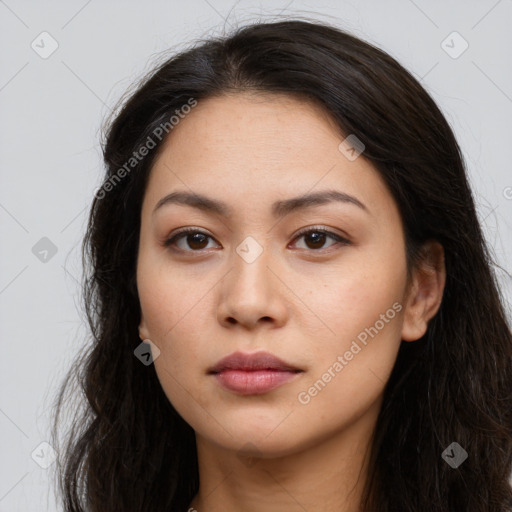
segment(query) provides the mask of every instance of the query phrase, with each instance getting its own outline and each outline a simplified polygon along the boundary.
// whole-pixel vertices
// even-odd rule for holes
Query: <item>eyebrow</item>
[[[369,213],[368,209],[360,200],[353,196],[343,192],[335,190],[326,190],[274,202],[271,209],[272,213],[275,217],[283,216],[295,211],[307,208],[314,206],[337,202],[354,205]],[[153,214],[159,209],[165,205],[176,204],[187,205],[204,211],[214,213],[226,217],[232,216],[233,211],[227,204],[215,199],[197,193],[183,192],[173,192],[160,199],[153,210]]]

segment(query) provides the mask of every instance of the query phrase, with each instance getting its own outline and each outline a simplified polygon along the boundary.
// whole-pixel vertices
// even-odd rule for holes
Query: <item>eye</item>
[[[164,246],[168,247],[171,246],[177,246],[179,250],[187,252],[198,252],[203,249],[207,248],[208,239],[213,239],[211,236],[195,228],[183,228],[178,232],[164,242]],[[182,242],[183,241],[181,248],[177,242]],[[189,249],[182,246],[188,245]]]
[[[195,228],[183,228],[176,233],[164,242],[164,247],[169,247],[173,246],[184,252],[200,252],[204,249],[208,249],[208,239],[213,240],[213,237]],[[342,245],[349,245],[350,241],[345,238],[322,227],[314,227],[303,230],[296,236],[294,240],[302,238],[306,239],[306,247],[303,248],[317,251],[324,248],[323,246],[328,238]],[[336,244],[332,243],[329,247]]]
[[[349,245],[350,241],[343,237],[324,228],[320,227],[314,227],[312,228],[308,228],[300,232],[299,233],[295,240],[302,238],[304,238],[306,245],[305,249],[312,249],[314,250],[323,249],[326,239],[330,238],[336,242],[342,245]],[[336,244],[332,243],[329,247]]]

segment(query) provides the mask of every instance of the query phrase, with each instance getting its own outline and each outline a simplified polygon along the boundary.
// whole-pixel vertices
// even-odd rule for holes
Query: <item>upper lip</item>
[[[282,360],[270,353],[266,352],[249,353],[235,352],[218,361],[214,366],[209,369],[209,373],[219,373],[225,370],[232,370],[251,371],[268,369],[272,370],[291,371],[297,372],[302,370]]]

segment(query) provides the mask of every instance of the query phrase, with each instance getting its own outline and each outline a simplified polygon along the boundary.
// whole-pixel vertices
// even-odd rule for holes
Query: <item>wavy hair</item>
[[[284,21],[251,24],[236,29],[230,34],[200,40],[154,67],[121,104],[108,123],[102,145],[106,173],[102,194],[95,193],[82,249],[84,262],[83,300],[92,340],[77,357],[61,385],[54,403],[53,439],[56,444],[65,404],[79,403],[61,448],[58,469],[58,490],[67,512],[145,512],[185,510],[200,487],[194,431],[177,413],[162,390],[153,365],[145,366],[133,355],[139,341],[140,306],[136,283],[136,271],[142,201],[149,173],[165,137],[142,159],[130,160],[165,123],[188,102],[235,92],[282,93],[322,105],[345,135],[354,134],[365,144],[364,154],[384,179],[400,211],[406,241],[408,274],[422,256],[422,244],[432,238],[443,245],[447,275],[442,304],[422,338],[410,344],[402,341],[393,371],[385,387],[383,401],[371,447],[371,464],[360,510],[378,512],[500,512],[512,510],[512,336],[494,270],[495,264],[480,227],[461,151],[450,126],[432,98],[417,80],[386,52],[338,28],[322,22],[292,18]],[[440,455],[454,441],[467,451],[468,459],[454,470]],[[70,392],[73,382],[83,396],[73,399]]]

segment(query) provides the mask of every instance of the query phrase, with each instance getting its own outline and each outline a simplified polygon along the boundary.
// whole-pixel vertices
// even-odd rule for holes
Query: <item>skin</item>
[[[381,176],[363,154],[351,162],[338,147],[344,136],[320,106],[288,96],[239,93],[203,100],[174,127],[155,161],[143,200],[137,273],[141,309],[140,338],[151,340],[161,351],[154,363],[161,385],[170,402],[196,433],[201,488],[189,506],[198,511],[242,510],[246,512],[357,511],[368,468],[368,449],[382,402],[383,391],[394,364],[401,340],[412,341],[421,337],[440,306],[445,280],[443,249],[437,242],[428,243],[424,263],[414,270],[411,282],[407,284],[404,233],[398,209]],[[267,351],[303,370],[293,380],[264,395],[241,396],[223,388],[207,370],[220,359],[236,351],[251,353]],[[349,203],[332,202],[274,217],[270,209],[273,202],[329,188],[356,197],[368,210]],[[153,211],[161,198],[174,191],[196,192],[226,203],[233,211],[228,217],[181,204],[168,204]],[[402,307],[352,359],[337,372],[331,369],[361,332],[373,325],[396,303]],[[248,235],[257,241],[263,252],[250,264],[235,251]],[[163,243],[180,228],[190,226],[209,236],[203,241],[184,236],[169,248]],[[323,241],[299,233],[299,229],[321,227],[350,240],[347,246],[328,236]],[[330,369],[335,376],[305,404],[297,399]]]

